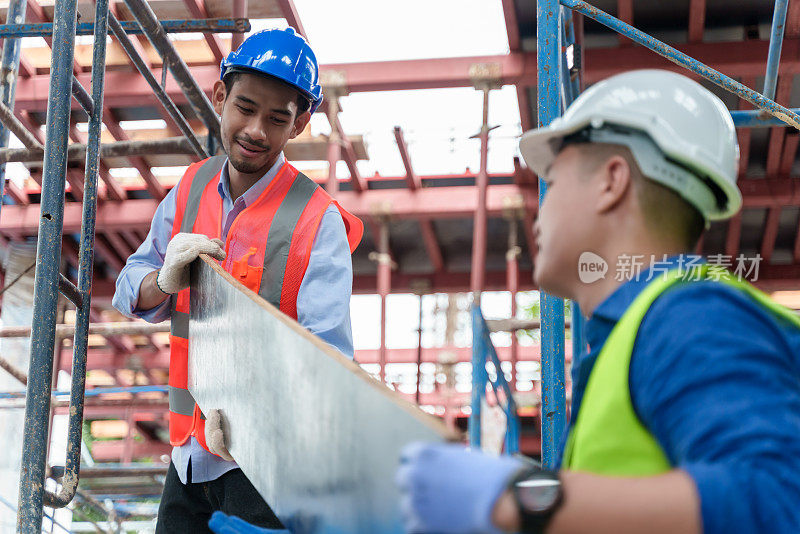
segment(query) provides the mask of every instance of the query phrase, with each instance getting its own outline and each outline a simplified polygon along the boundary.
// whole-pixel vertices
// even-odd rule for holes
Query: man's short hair
[[[581,163],[583,172],[587,174],[594,172],[611,157],[617,155],[623,157],[627,162],[631,170],[632,183],[648,229],[657,235],[673,239],[677,238],[687,250],[694,250],[705,228],[705,219],[699,211],[675,191],[645,176],[641,171],[629,148],[625,145],[598,143],[582,143],[574,145],[580,150],[583,157]]]
[[[245,71],[241,70],[232,70],[224,76],[223,80],[226,90],[226,95],[229,95],[235,83]],[[297,117],[310,109],[311,103],[307,97],[298,91],[297,92]],[[258,75],[262,75],[257,72],[253,70],[253,74]],[[277,78],[269,77],[278,81],[280,81]],[[281,82],[290,87],[290,85]]]

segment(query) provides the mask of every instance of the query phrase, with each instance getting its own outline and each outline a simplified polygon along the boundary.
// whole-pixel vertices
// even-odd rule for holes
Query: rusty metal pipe
[[[170,323],[167,321],[155,324],[140,322],[96,323],[90,324],[88,333],[104,336],[137,335],[146,335],[170,331]],[[31,327],[23,326],[10,326],[8,327],[0,327],[0,338],[27,337],[31,334]],[[75,324],[61,324],[56,326],[56,335],[63,336],[70,336],[74,335],[75,329]]]
[[[154,155],[169,155],[182,154],[191,155],[195,154],[191,143],[186,137],[172,137],[156,140],[124,141],[100,145],[100,158],[107,158]],[[42,162],[44,153],[43,148],[28,148],[24,149],[0,149],[0,163],[14,162],[33,163]],[[88,145],[82,144],[71,144],[67,150],[68,161],[75,162],[84,161]]]
[[[124,0],[127,7],[139,23],[148,39],[161,56],[164,63],[170,71],[195,112],[208,129],[211,137],[221,142],[220,131],[220,121],[209,100],[189,71],[187,66],[172,44],[163,28],[147,2],[143,0]]]

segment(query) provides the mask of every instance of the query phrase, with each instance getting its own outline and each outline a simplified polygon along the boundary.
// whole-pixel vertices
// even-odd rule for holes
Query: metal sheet
[[[209,260],[193,264],[189,362],[189,388],[203,411],[222,409],[229,422],[230,451],[242,469],[287,527],[295,534],[340,533],[402,533],[398,495],[393,479],[403,445],[417,440],[442,441],[449,435],[445,426],[370,377],[356,365],[232,279],[215,262]]]

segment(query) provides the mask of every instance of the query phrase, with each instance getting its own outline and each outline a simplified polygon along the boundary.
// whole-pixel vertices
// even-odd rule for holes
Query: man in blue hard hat
[[[353,349],[349,307],[352,284],[351,254],[363,232],[362,222],[344,210],[320,187],[284,160],[283,150],[287,142],[302,132],[322,100],[316,57],[305,40],[290,29],[268,30],[253,34],[222,62],[220,79],[213,86],[212,103],[221,120],[221,139],[225,155],[215,156],[191,165],[182,178],[157,207],[148,237],[131,257],[117,279],[114,306],[123,313],[156,323],[171,318],[169,390],[170,441],[173,448],[158,515],[157,533],[209,532],[208,522],[215,511],[238,516],[255,526],[280,529],[282,524],[227,451],[220,411],[203,414],[188,388],[188,364],[189,264],[203,253],[215,257],[232,276],[299,323],[352,359]]]

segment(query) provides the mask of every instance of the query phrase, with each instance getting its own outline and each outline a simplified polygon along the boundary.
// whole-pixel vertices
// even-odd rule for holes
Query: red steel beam
[[[110,347],[112,347],[114,351],[125,353],[132,353],[135,349],[135,345],[129,336],[125,335],[113,336],[108,335],[103,336]],[[90,322],[97,323],[103,322],[102,316],[95,306],[90,307]]]
[[[359,192],[366,190],[368,187],[366,182],[360,174],[356,163],[358,158],[352,143],[345,134],[341,125],[339,118],[337,114],[331,123],[331,127],[337,132],[340,145],[338,152],[338,159],[342,159],[347,166],[350,176],[350,182],[353,190]]]
[[[487,204],[488,176],[488,148],[489,132],[488,121],[490,89],[483,88],[483,111],[481,131],[479,135],[480,143],[480,165],[479,172],[476,178],[477,196],[477,205],[474,215],[472,249],[472,266],[471,289],[476,303],[480,306],[480,294],[483,290],[486,266],[488,225]]]
[[[166,195],[166,190],[164,187],[152,173],[150,167],[144,158],[139,156],[133,156],[128,159],[141,175],[145,182],[148,190],[155,199],[161,201]],[[103,112],[103,119],[110,134],[118,141],[126,141],[130,139],[126,132],[122,129],[118,122],[114,117],[109,105],[105,106]]]
[[[728,255],[732,257],[736,257],[739,251],[740,245],[741,229],[742,215],[740,210],[736,215],[731,218],[728,225],[724,254]]]
[[[779,207],[773,207],[768,210],[766,219],[764,225],[764,232],[762,236],[762,240],[760,250],[760,254],[764,263],[769,263],[773,252],[779,228],[781,208]]]
[[[380,366],[379,375],[381,383],[385,382],[385,366],[387,362],[386,355],[386,332],[387,310],[386,302],[388,295],[391,291],[392,275],[392,261],[390,256],[389,243],[389,227],[387,221],[381,221],[379,231],[378,247],[377,284],[376,282],[377,291],[380,296],[380,339],[379,356],[378,361]]]
[[[6,181],[4,193],[9,195],[13,199],[15,203],[22,205],[26,205],[30,204],[30,200],[27,193],[24,189],[19,187],[11,180],[7,179]]]
[[[402,130],[400,126],[394,126],[394,135],[403,164],[406,171],[406,182],[410,190],[416,190],[421,188],[421,183],[419,178],[414,171],[411,162],[406,141],[405,141]]]
[[[123,189],[109,175],[108,177],[111,184],[114,184],[109,188],[107,187],[108,191],[98,187],[97,194],[98,200],[106,200],[113,190],[114,200],[122,200],[126,197]],[[86,143],[86,138],[77,128],[76,123],[71,121],[69,128],[69,136],[74,142],[84,144]],[[81,198],[76,198],[77,202],[82,200],[82,193]],[[85,180],[85,167],[84,169],[83,175]]]
[[[703,38],[706,10],[706,0],[690,0],[688,27],[688,38],[689,42],[694,43],[701,42]]]
[[[509,50],[513,51],[517,51],[521,49],[521,42],[518,22],[515,4],[515,0],[502,0],[502,4],[509,45]]]
[[[740,152],[739,166],[737,182],[740,183],[746,178],[747,168],[749,164],[749,159],[752,133],[752,129],[748,128],[737,129],[737,134]],[[741,210],[728,222],[728,231],[726,239],[725,254],[735,257],[738,253],[740,248],[741,232],[741,223],[742,219]],[[753,107],[750,103],[740,97],[738,100],[738,109],[743,110],[753,109]],[[741,83],[751,88],[755,86],[756,77],[745,77],[741,79]]]
[[[413,293],[419,282],[425,282],[429,284],[432,293],[457,293],[470,291],[470,272],[443,272],[428,274],[409,274],[395,271],[392,275],[392,293]],[[507,285],[505,269],[500,271],[489,271],[485,272],[484,291],[506,291]],[[377,275],[364,275],[354,275],[353,294],[375,294],[375,288],[377,284]],[[523,269],[520,273],[520,291],[527,291],[536,289],[532,279],[532,271]]]
[[[344,208],[360,217],[371,218],[379,207],[393,219],[465,219],[473,217],[477,207],[477,186],[447,186],[443,187],[427,187],[417,191],[401,189],[370,190],[359,194],[351,191],[341,191],[337,199]],[[158,202],[152,199],[131,199],[118,203],[106,203],[97,207],[97,232],[122,231],[148,231]],[[800,205],[800,192],[793,189],[796,179],[768,180],[755,178],[740,181],[745,207],[758,208],[791,205]],[[530,210],[529,218],[536,211],[535,206],[538,200],[537,191],[534,187],[521,187],[514,184],[489,185],[487,193],[487,213],[489,217],[502,217],[510,202],[520,204],[520,208]],[[32,236],[38,232],[39,204],[32,204],[28,206],[5,205],[0,215],[0,233],[7,235]],[[76,233],[80,231],[81,207],[79,203],[66,203],[64,214],[64,233]]]
[[[516,318],[517,310],[516,300],[519,284],[519,261],[518,263],[519,249],[517,243],[517,239],[516,218],[508,221],[510,226],[509,249],[506,254],[507,284],[507,288],[510,294],[511,302],[511,318]],[[510,385],[512,390],[516,390],[516,371],[519,354],[519,346],[516,332],[511,332],[510,359],[512,367]]]
[[[431,219],[420,219],[419,223],[424,244],[429,258],[436,272],[444,269],[444,262],[441,250],[432,223]],[[402,130],[399,126],[394,126],[394,132],[395,138],[406,172],[406,182],[409,189],[413,191],[421,189],[422,185],[419,176],[414,172],[406,142],[403,135]]]
[[[100,255],[112,268],[118,272],[121,271],[125,264],[125,261],[120,258],[117,254],[113,247],[108,243],[104,235],[97,234],[95,238],[95,250],[100,253]],[[77,202],[74,204],[80,206]]]
[[[184,0],[184,3],[193,18],[200,19],[205,19],[214,18],[209,15],[204,0]],[[224,57],[223,46],[218,36],[212,33],[205,33],[203,36],[217,63],[221,62]]]
[[[800,222],[796,233],[796,237],[793,249],[793,259],[795,263],[800,263]]]
[[[248,0],[233,0],[232,5],[232,18],[247,18]],[[231,50],[237,50],[243,41],[244,39],[244,35],[240,33],[233,33],[231,36]]]
[[[125,445],[124,440],[115,440],[111,441],[96,441],[92,443],[92,456],[95,460],[100,462],[107,461],[113,461],[118,462],[122,456]],[[170,454],[172,448],[170,444],[151,440],[142,442],[135,442],[132,447],[131,454],[133,458],[158,457]]]
[[[770,137],[767,153],[766,169],[767,179],[778,177],[782,167],[786,166],[784,152],[788,154],[792,147],[785,147],[786,134],[787,128],[771,128]],[[768,210],[761,242],[760,253],[765,263],[769,264],[773,252],[779,228],[780,220],[781,206],[772,206]],[[786,105],[791,95],[793,76],[784,75],[779,77],[776,96],[776,102]],[[788,165],[790,169],[795,154],[791,153],[792,158]],[[796,140],[792,142],[795,144],[794,152],[796,152]]]
[[[300,20],[299,15],[293,1],[291,0],[276,0],[288,24],[292,27],[301,35],[307,39],[308,38],[304,28]]]
[[[47,23],[52,22],[43,9],[36,0],[27,0],[27,10],[26,8],[27,18],[32,22]],[[82,73],[83,69],[76,57],[73,61],[73,74],[78,75]],[[52,49],[52,37],[43,37],[48,46]],[[87,86],[83,82],[82,85]]]
[[[423,347],[422,354],[422,363],[438,362],[439,355],[444,352],[454,354],[457,362],[471,362],[471,347],[444,346],[435,348]],[[388,348],[386,351],[387,363],[417,363],[418,348]],[[519,361],[540,361],[541,349],[539,345],[519,346]],[[356,350],[355,357],[359,364],[376,364],[379,360],[379,351],[375,349]],[[511,361],[511,346],[500,346],[495,348],[501,361]],[[571,347],[565,346],[565,356],[567,361],[571,361]]]
[[[433,267],[434,271],[444,271],[444,260],[440,245],[436,236],[435,230],[433,226],[433,222],[429,219],[425,219],[421,218],[419,222],[424,246]]]
[[[122,258],[126,258],[130,256],[133,251],[130,246],[130,245],[125,242],[118,233],[114,232],[107,232],[103,234],[106,238],[117,254]]]
[[[528,88],[522,85],[518,84],[516,90],[520,115],[521,127],[523,132],[530,130],[534,127],[532,120],[532,112],[531,103],[528,92]]]
[[[796,130],[790,129],[785,136],[783,155],[782,153],[781,162],[778,171],[778,175],[783,178],[787,177],[791,174],[791,170],[795,160],[798,148],[798,142],[800,142],[800,136]]]
[[[785,38],[792,39],[800,37],[800,3],[796,0],[790,0],[786,19]]]
[[[471,68],[476,64],[496,64],[500,70],[500,83],[535,86],[536,82],[536,52],[516,52],[504,55],[339,64],[322,65],[321,71],[331,70],[343,74],[350,92],[355,92],[458,87],[473,87]],[[769,41],[757,41],[712,43],[693,43],[677,46],[681,51],[733,77],[762,76]],[[586,65],[584,82],[592,83],[627,70],[643,68],[662,68],[684,73],[688,72],[652,52],[641,47],[585,49],[584,57]],[[157,101],[150,88],[137,73],[119,70],[107,72],[107,90],[104,97],[107,106],[114,107],[157,105]],[[49,85],[49,73],[19,80],[17,103],[19,109],[45,110]],[[787,75],[800,73],[800,39],[784,39],[781,73]],[[209,93],[213,84],[219,78],[219,65],[193,66],[192,72],[199,85]],[[187,102],[176,82],[170,79],[166,88],[168,94],[178,103]],[[83,73],[77,77],[85,85],[90,83],[91,73]]]
[[[617,0],[617,18],[622,21],[630,25],[634,25],[634,9],[633,0]],[[630,40],[618,34],[618,38],[620,45],[629,46],[633,44]]]

